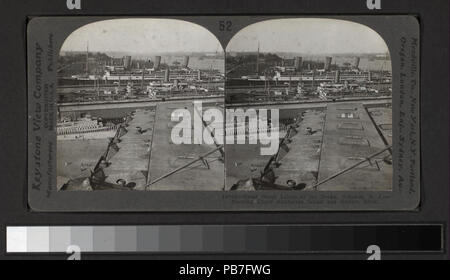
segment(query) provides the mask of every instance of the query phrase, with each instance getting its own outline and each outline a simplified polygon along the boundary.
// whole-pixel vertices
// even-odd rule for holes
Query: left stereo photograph
[[[82,26],[70,34],[62,45],[54,67],[57,74],[56,98],[57,102],[56,121],[56,164],[57,181],[55,188],[60,191],[127,190],[222,190],[224,185],[224,148],[216,143],[203,143],[202,138],[179,144],[177,139],[186,128],[191,133],[191,121],[204,110],[223,110],[224,72],[224,52],[216,37],[202,26],[181,20],[169,19],[139,19],[116,19],[99,21]],[[196,101],[203,106],[193,106]]]

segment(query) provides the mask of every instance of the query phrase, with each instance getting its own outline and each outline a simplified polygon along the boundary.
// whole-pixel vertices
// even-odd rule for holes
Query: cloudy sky
[[[85,51],[88,42],[90,51],[97,52],[122,52],[141,53],[164,52],[211,52],[222,51],[218,41],[208,30],[198,25],[183,21],[170,19],[118,19],[95,22],[84,26],[76,30],[67,38],[60,51]]]
[[[257,51],[259,41],[261,52],[288,52],[301,53],[315,55],[320,54],[359,53],[384,53],[389,51],[383,39],[373,30],[363,25],[347,21],[329,19],[303,18],[301,19],[281,19],[265,21],[250,25],[237,33],[229,43],[227,47],[227,51]]]

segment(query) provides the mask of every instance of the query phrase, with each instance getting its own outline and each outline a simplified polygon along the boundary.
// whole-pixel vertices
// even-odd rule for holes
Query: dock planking
[[[376,124],[372,120],[368,114],[362,103],[346,103],[344,104],[328,104],[327,108],[327,112],[319,171],[319,181],[323,180],[379,151],[383,150],[386,146],[376,128]],[[390,191],[392,188],[392,175],[393,171],[392,166],[383,160],[390,153],[387,151],[369,161],[351,170],[318,187],[319,191]]]
[[[149,168],[149,183],[180,167],[215,149],[216,145],[198,144],[183,144],[179,145],[175,144],[171,141],[171,132],[172,128],[176,123],[171,121],[171,115],[174,109],[187,109],[190,113],[193,119],[195,114],[194,109],[193,102],[187,102],[182,105],[166,104],[162,103],[157,105],[154,133]],[[154,184],[149,185],[148,190],[190,191],[194,190],[201,191],[219,191],[224,189],[224,164],[219,151],[218,151],[206,157],[207,166],[201,160],[188,167],[181,170]],[[194,136],[193,127],[190,127],[192,136]]]
[[[302,119],[295,135],[290,138],[289,151],[279,162],[280,166],[275,169],[277,177],[276,183],[282,185],[287,185],[287,180],[292,180],[297,183],[305,183],[307,189],[316,183],[319,166],[321,151],[321,147],[323,135],[323,129],[325,118],[325,114],[323,111],[309,110],[302,114]],[[311,132],[307,131],[310,127]]]
[[[119,179],[123,179],[128,183],[132,182],[136,184],[135,190],[145,190],[147,180],[149,161],[151,149],[151,143],[153,136],[153,129],[155,118],[154,108],[138,109],[132,113],[131,118],[126,127],[127,132],[120,138],[120,142],[117,145],[119,149],[110,160],[110,165],[104,169],[105,175],[107,176],[106,181],[115,184]]]

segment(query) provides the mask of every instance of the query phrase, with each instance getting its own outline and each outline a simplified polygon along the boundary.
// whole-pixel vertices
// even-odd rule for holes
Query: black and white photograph
[[[327,17],[247,16],[230,17],[231,31],[222,31],[228,24],[224,17],[76,17],[70,19],[47,17],[32,19],[28,32],[29,77],[29,130],[30,202],[36,210],[97,211],[206,211],[210,210],[275,211],[415,209],[420,202],[419,115],[418,55],[419,51],[419,24],[412,16],[331,16]],[[398,26],[395,33],[391,28],[392,24]]]
[[[449,205],[449,130],[443,126],[449,123],[449,2],[445,0],[314,0],[143,1],[99,0],[2,0],[2,32],[2,92],[0,168],[2,172],[0,230],[0,258],[82,260],[111,259],[156,259],[155,268],[170,278],[216,279],[238,276],[259,276],[278,279],[277,274],[299,273],[295,260],[341,260],[448,259]]]
[[[230,41],[226,49],[226,109],[278,111],[276,119],[270,116],[268,121],[272,134],[278,134],[278,147],[269,154],[261,155],[260,143],[226,145],[227,188],[237,190],[361,191],[391,191],[393,171],[392,148],[392,96],[398,93],[392,91],[392,70],[390,54],[386,43],[376,31],[362,24],[344,20],[317,18],[292,18],[268,20],[252,24],[239,31]],[[246,126],[245,133],[261,133],[258,129],[251,129],[253,116],[246,114],[241,120],[240,126]]]
[[[224,153],[222,144],[198,142],[173,143],[172,130],[178,125],[190,135],[193,118],[209,109],[222,110],[224,97],[224,52],[217,38],[206,29],[196,24],[181,20],[136,18],[106,20],[88,24],[74,31],[65,41],[61,48],[58,59],[57,82],[57,188],[62,191],[123,190],[222,190],[224,183]],[[206,130],[207,123],[200,121],[200,131]],[[194,101],[198,101],[201,106],[194,106]]]

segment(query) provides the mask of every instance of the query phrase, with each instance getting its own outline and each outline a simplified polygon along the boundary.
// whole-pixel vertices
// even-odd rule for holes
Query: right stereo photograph
[[[226,136],[226,189],[239,191],[266,190],[330,191],[392,191],[393,172],[392,141],[392,70],[390,53],[386,43],[376,31],[364,25],[346,20],[315,18],[288,18],[262,21],[249,25],[238,32],[226,46]]]

